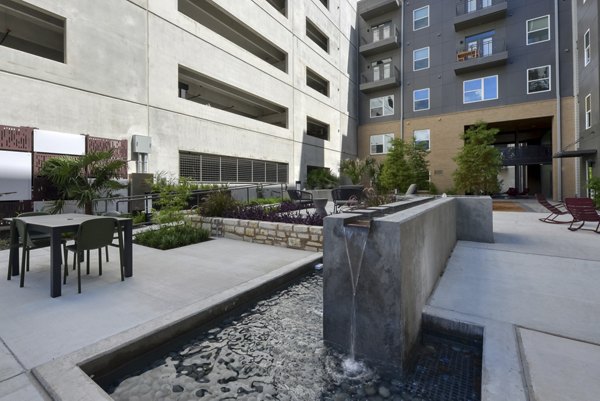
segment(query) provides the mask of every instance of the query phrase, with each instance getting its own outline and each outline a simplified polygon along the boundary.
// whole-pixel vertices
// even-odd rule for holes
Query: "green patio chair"
[[[81,257],[86,250],[87,273],[89,274],[90,250],[98,249],[99,275],[102,275],[102,248],[112,244],[116,225],[118,227],[116,219],[109,217],[99,217],[82,222],[75,237],[75,244],[66,247],[67,250],[74,252],[74,256],[73,267],[77,266],[78,284],[78,293],[81,293]],[[123,263],[120,263],[121,281],[124,281],[124,272]],[[122,236],[119,232],[119,244],[121,250],[122,248]],[[67,269],[66,266],[63,281],[66,285]]]
[[[50,236],[44,233],[40,233],[30,230],[29,226],[26,222],[19,218],[14,218],[12,221],[16,228],[19,237],[20,245],[22,248],[21,267],[20,276],[20,287],[24,287],[25,270],[29,271],[30,259],[30,251],[32,250],[51,246],[51,241]],[[64,254],[63,261],[66,265],[66,241],[61,240],[63,247],[63,252]]]

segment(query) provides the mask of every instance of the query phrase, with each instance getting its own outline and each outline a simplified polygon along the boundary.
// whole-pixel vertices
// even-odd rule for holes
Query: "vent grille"
[[[287,163],[282,163],[267,161],[199,153],[180,152],[180,164],[179,173],[181,177],[185,177],[193,181],[206,182],[255,183],[287,183],[289,167]]]

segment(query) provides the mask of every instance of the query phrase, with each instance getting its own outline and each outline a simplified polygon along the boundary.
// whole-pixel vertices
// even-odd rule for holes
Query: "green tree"
[[[429,163],[426,158],[427,156],[427,151],[424,146],[417,144],[413,138],[411,146],[406,146],[407,161],[409,169],[412,175],[411,182],[416,184],[418,189],[425,190],[430,190],[429,173]]]
[[[590,178],[588,183],[587,188],[591,190],[591,195],[597,209],[600,209],[600,178],[596,177],[591,177],[593,178]]]
[[[470,193],[478,195],[483,194],[492,194],[500,192],[500,182],[498,178],[502,165],[502,161],[500,151],[493,146],[498,129],[488,128],[486,123],[479,121],[464,132],[461,137],[464,141],[463,149],[458,153],[454,159],[458,165],[453,175],[455,188],[460,192]]]
[[[77,206],[84,208],[86,214],[93,214],[93,199],[114,197],[114,191],[126,187],[115,179],[122,168],[126,165],[126,161],[113,159],[113,150],[88,153],[79,157],[72,157],[64,156],[48,159],[43,165],[40,171],[40,175],[47,178],[57,190],[58,196],[54,203],[51,213],[58,213],[63,209],[65,200],[78,200]]]
[[[396,189],[401,192],[405,192],[412,182],[413,176],[408,162],[406,156],[407,156],[406,145],[401,139],[395,138],[391,143],[391,147],[381,168],[379,178],[379,185],[385,190],[391,190]]]

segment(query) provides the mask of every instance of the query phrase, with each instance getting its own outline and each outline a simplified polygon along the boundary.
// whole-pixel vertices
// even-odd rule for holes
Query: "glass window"
[[[391,34],[391,22],[389,21],[375,26],[370,27],[372,28],[371,29],[373,37],[373,42],[376,42],[389,38]]]
[[[590,48],[591,50],[590,41],[590,30],[588,29],[584,35],[584,65],[586,66],[590,63],[591,59],[591,55]]]
[[[591,128],[592,124],[591,117],[591,94],[588,94],[585,98],[585,125],[586,129],[587,129]]]
[[[394,138],[394,134],[389,133],[387,134],[374,135],[370,137],[370,154],[387,154],[392,145],[392,141]]]
[[[429,96],[430,92],[429,88],[424,88],[426,89],[421,89],[413,91],[413,111],[429,110]]]
[[[371,64],[373,76],[373,81],[377,81],[385,79],[390,78],[391,74],[391,57],[383,60],[379,60],[372,63]]]
[[[413,31],[418,30],[429,26],[429,6],[426,6],[413,10]]]
[[[527,45],[533,44],[550,40],[550,16],[543,16],[535,19],[527,20]]]
[[[373,118],[377,117],[393,115],[394,113],[394,95],[387,96],[370,99],[370,117]]]
[[[413,51],[413,70],[415,71],[429,68],[429,46],[424,48],[418,49]]]
[[[463,83],[463,103],[469,103],[483,101],[498,99],[498,76],[487,77],[465,81]]]
[[[551,90],[550,83],[550,65],[546,66],[532,68],[527,70],[527,76],[528,84],[527,93],[529,94],[539,92],[545,92]]]
[[[413,131],[415,146],[419,147],[425,150],[430,150],[430,130],[428,129],[424,129],[422,130],[417,130]]]

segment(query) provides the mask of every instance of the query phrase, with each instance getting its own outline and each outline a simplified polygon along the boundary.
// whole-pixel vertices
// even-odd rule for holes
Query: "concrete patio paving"
[[[552,225],[539,222],[540,213],[494,212],[494,244],[459,241],[448,263],[447,268],[425,310],[429,314],[485,326],[482,396],[484,401],[555,400],[588,401],[598,399],[600,365],[600,235],[587,231],[569,232],[565,225]],[[49,398],[30,373],[30,369],[43,365],[116,334],[185,308],[196,302],[210,297],[299,261],[311,263],[319,259],[319,254],[222,239],[167,252],[135,246],[134,250],[135,276],[121,283],[115,263],[117,256],[115,252],[102,277],[97,277],[97,265],[92,258],[92,275],[83,278],[82,294],[76,294],[76,277],[71,275],[61,297],[52,299],[49,295],[48,255],[45,250],[32,251],[32,271],[26,275],[26,288],[18,288],[18,280],[0,280],[0,396],[0,400],[38,400]],[[0,266],[6,267],[9,252],[0,250]],[[533,204],[525,210],[536,210]]]

